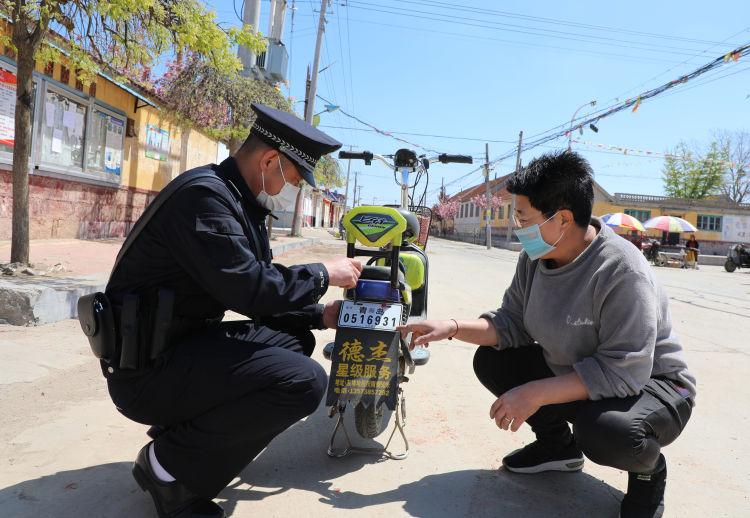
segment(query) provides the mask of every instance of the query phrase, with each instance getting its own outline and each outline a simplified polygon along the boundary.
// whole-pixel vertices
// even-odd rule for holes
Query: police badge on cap
[[[255,135],[274,148],[278,150],[297,165],[300,174],[309,185],[315,186],[313,171],[320,157],[337,150],[343,145],[339,142],[300,119],[293,114],[275,109],[255,102],[251,106],[257,117],[250,133]]]

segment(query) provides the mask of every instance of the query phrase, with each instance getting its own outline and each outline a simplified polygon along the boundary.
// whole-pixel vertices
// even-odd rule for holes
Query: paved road
[[[410,457],[403,461],[382,461],[365,455],[331,460],[324,453],[332,425],[324,407],[276,439],[220,496],[235,517],[343,516],[484,517],[581,517],[616,517],[627,475],[589,462],[581,474],[512,475],[497,469],[504,454],[533,439],[526,426],[514,435],[498,430],[487,414],[493,399],[474,377],[471,366],[474,347],[454,342],[433,344],[431,363],[417,371],[407,387]],[[147,496],[139,491],[129,473],[130,463],[145,440],[144,427],[121,418],[108,399],[105,387],[74,320],[36,328],[0,328],[0,516],[26,517],[65,516],[155,516]],[[670,465],[666,516],[746,516],[750,505],[750,448],[747,439],[750,386],[746,381],[750,366],[750,272],[725,273],[721,268],[704,267],[698,271],[658,269],[658,275],[670,293],[674,323],[685,344],[690,364],[699,381],[699,397],[694,416],[682,438],[666,450]],[[437,240],[431,242],[430,313],[435,318],[471,317],[497,305],[513,273],[517,253]],[[342,242],[330,241],[309,251],[288,253],[281,261],[289,263],[312,261],[344,252]],[[321,344],[333,338],[332,331],[319,332]],[[325,364],[318,350],[314,357]]]

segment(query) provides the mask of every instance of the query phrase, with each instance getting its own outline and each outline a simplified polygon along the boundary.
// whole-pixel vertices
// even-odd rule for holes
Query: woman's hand
[[[417,346],[429,346],[429,342],[442,340],[454,336],[458,330],[456,320],[427,320],[398,327],[398,329],[404,338],[408,333],[412,333],[411,343],[409,345],[410,350]]]
[[[531,416],[537,412],[540,407],[540,395],[536,385],[532,382],[514,388],[506,392],[492,404],[490,411],[490,417],[494,419],[499,428],[516,432],[525,421]]]

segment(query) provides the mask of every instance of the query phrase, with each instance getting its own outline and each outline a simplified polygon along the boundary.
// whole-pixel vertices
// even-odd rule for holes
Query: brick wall
[[[72,180],[66,180],[31,174],[30,179],[30,239],[65,238],[98,239],[124,236],[157,193],[133,188],[97,186]],[[12,179],[10,171],[0,168],[0,240],[11,239],[12,217]]]

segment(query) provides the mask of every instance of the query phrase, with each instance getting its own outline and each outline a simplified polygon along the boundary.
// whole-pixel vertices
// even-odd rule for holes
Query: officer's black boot
[[[658,464],[659,468],[655,473],[649,474],[629,473],[628,490],[621,503],[620,518],[659,518],[663,516],[664,510],[664,497],[667,474],[665,458],[661,455]]]
[[[154,473],[149,458],[149,449],[152,443],[148,443],[139,453],[134,464],[132,471],[134,477],[141,489],[150,493],[153,499],[159,518],[226,518],[223,508],[211,500],[196,495],[177,481],[169,482],[164,482],[158,479]]]

